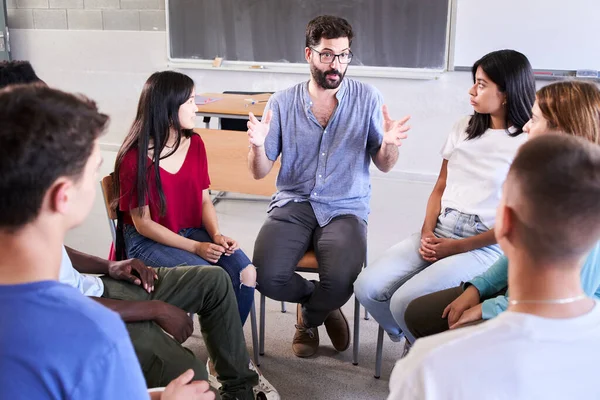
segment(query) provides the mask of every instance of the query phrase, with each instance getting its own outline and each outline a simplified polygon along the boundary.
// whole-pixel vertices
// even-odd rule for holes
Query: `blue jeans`
[[[160,244],[138,233],[133,225],[124,225],[124,235],[127,258],[138,258],[148,266],[156,267],[198,266],[209,265],[217,265],[224,269],[230,277],[237,300],[240,317],[243,325],[247,318],[253,305],[255,288],[242,284],[240,276],[241,272],[252,263],[245,253],[240,249],[229,256],[221,256],[216,264],[207,261],[197,255],[184,250]],[[206,230],[202,228],[187,228],[180,231],[178,235],[200,242],[213,242]]]
[[[416,233],[387,250],[380,259],[363,270],[354,284],[355,296],[385,330],[393,341],[399,341],[403,334],[412,343],[414,339],[407,328],[404,319],[404,314],[410,301],[424,295],[457,286],[487,270],[502,254],[498,244],[447,257],[433,263],[423,260],[418,252],[421,237],[420,233]],[[470,237],[487,231],[488,229],[476,215],[465,214],[452,209],[446,209],[439,217],[434,233],[437,237],[459,239]]]

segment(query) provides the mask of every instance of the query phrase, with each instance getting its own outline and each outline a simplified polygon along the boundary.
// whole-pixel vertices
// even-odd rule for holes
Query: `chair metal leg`
[[[258,334],[257,330],[256,309],[254,302],[251,309],[251,325],[252,335],[253,351],[254,363],[256,366],[260,366],[260,361],[258,345]]]
[[[360,305],[359,301],[355,298],[354,313],[354,324],[353,347],[353,362],[352,360],[353,365],[358,365],[359,340],[360,320]]]
[[[266,314],[265,316],[266,310],[266,298],[264,294],[261,294],[260,299],[260,321],[259,344],[259,355],[264,357],[265,351],[264,353],[265,341],[265,324]]]
[[[383,346],[384,332],[383,328],[379,325],[378,334],[376,352],[376,360],[375,373],[374,378],[379,379],[381,375],[382,361],[382,354]]]
[[[287,309],[286,311],[286,304],[283,300],[281,303],[281,313],[286,313]]]
[[[221,191],[219,191],[212,201],[213,205],[215,205],[222,200],[225,199],[227,192]]]
[[[365,320],[369,320],[370,318],[369,314],[365,306],[364,314],[364,318]],[[366,257],[364,263],[363,268],[366,268],[367,266],[367,259]]]

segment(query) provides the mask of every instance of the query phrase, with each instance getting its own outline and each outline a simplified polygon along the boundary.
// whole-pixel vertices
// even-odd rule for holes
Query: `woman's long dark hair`
[[[530,119],[536,91],[535,86],[535,80],[532,68],[526,56],[519,52],[512,50],[499,50],[487,54],[475,63],[472,68],[473,81],[476,82],[476,71],[480,66],[485,73],[498,87],[500,91],[506,95],[506,114],[505,121],[509,136],[517,136],[523,132],[522,128]],[[467,140],[474,139],[482,135],[491,125],[491,115],[474,112],[467,127]],[[511,126],[517,130],[508,131]]]
[[[141,94],[134,122],[117,155],[113,176],[115,204],[110,205],[120,214],[118,200],[120,196],[120,187],[119,174],[121,165],[126,154],[132,149],[138,150],[136,183],[132,189],[137,194],[138,204],[130,204],[129,208],[139,208],[144,207],[147,199],[151,199],[148,178],[149,174],[154,174],[156,186],[151,189],[156,190],[159,198],[159,208],[162,216],[166,211],[166,204],[160,176],[159,164],[161,159],[166,158],[176,152],[180,144],[182,136],[190,138],[194,130],[182,129],[179,119],[179,109],[190,97],[194,88],[194,81],[186,75],[172,71],[165,71],[152,74],[146,82]],[[161,157],[163,151],[169,138],[171,128],[178,134],[173,149]],[[116,243],[117,257],[124,249],[122,235],[123,224],[119,216],[118,228],[121,238]],[[152,148],[153,156],[149,166],[148,160],[148,152]]]

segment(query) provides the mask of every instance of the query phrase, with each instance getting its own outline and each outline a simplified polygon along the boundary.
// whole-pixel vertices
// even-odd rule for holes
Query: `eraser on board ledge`
[[[220,67],[222,64],[223,58],[221,57],[215,57],[212,64],[213,67]]]

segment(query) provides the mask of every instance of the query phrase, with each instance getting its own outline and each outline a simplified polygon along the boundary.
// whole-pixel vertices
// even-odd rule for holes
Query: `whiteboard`
[[[454,65],[458,67],[471,67],[475,61],[491,51],[502,49],[513,49],[521,52],[528,57],[534,69],[565,70],[591,69],[600,70],[600,0],[457,0],[457,5],[454,58]]]

